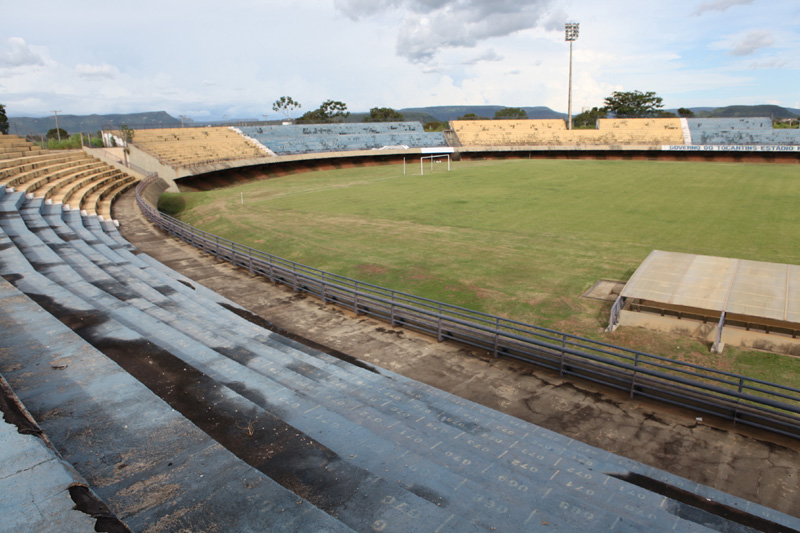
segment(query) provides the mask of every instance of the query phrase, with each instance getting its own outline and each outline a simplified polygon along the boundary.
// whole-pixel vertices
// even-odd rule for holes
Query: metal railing
[[[638,351],[455,306],[355,280],[284,259],[234,242],[199,229],[160,212],[142,198],[142,192],[156,179],[148,178],[137,186],[137,202],[144,215],[160,229],[216,257],[248,270],[251,274],[264,276],[274,283],[282,283],[296,291],[313,295],[327,304],[334,304],[348,309],[357,315],[364,314],[387,322],[392,326],[408,328],[434,336],[440,341],[452,340],[484,350],[494,355],[515,358],[558,372],[562,376],[572,376],[626,391],[633,398],[638,396],[657,400],[800,439],[800,389],[760,380]]]

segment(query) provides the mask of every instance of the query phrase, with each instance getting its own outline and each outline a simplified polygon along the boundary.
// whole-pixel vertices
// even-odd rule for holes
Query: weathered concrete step
[[[96,499],[88,489],[88,482],[51,447],[27,413],[18,408],[18,401],[4,379],[0,376],[0,471],[0,515],[2,519],[1,529],[8,531],[45,531],[59,529],[65,531],[94,531],[97,520],[90,515],[77,509],[70,492],[83,492],[88,496]],[[9,294],[7,282],[0,282],[0,301]],[[9,424],[15,412],[21,420]],[[105,520],[115,519],[109,512]],[[125,527],[117,521],[118,526]]]
[[[427,521],[444,521],[448,518],[438,506],[419,496],[343,459],[323,446],[204,374],[190,365],[201,358],[224,360],[216,353],[184,341],[175,332],[154,323],[129,306],[119,306],[68,271],[65,264],[57,262],[51,257],[47,266],[40,269],[55,279],[49,280],[33,271],[14,282],[25,286],[23,290],[35,292],[38,286],[49,283],[49,293],[59,293],[63,299],[80,300],[80,305],[92,309],[81,313],[90,324],[101,316],[103,321],[87,335],[93,344],[101,348],[113,338],[115,343],[122,337],[126,343],[134,343],[138,350],[153,354],[160,370],[165,370],[164,365],[179,373],[172,380],[191,375],[191,389],[196,393],[192,402],[172,405],[195,421],[205,416],[211,407],[195,410],[211,401],[216,418],[228,413],[237,423],[223,430],[215,425],[203,427],[239,455],[255,461],[260,470],[284,483],[286,457],[263,463],[263,449],[239,449],[242,445],[239,429],[247,426],[251,418],[281,434],[291,441],[286,444],[287,453],[308,455],[302,463],[305,476],[316,475],[315,484],[329,488],[325,493],[315,493],[311,503],[321,504],[333,498],[334,503],[325,509],[341,517],[348,524],[361,527],[367,525],[364,521],[376,512],[393,521],[404,518],[404,514],[387,503],[386,498],[399,502]],[[61,319],[76,314],[70,309],[65,310],[50,301],[51,296],[39,295],[37,301]],[[149,342],[158,338],[161,343],[174,344],[179,358]],[[329,492],[332,479],[340,480],[335,483],[339,490],[335,495]],[[145,337],[126,326],[135,325],[148,333]],[[315,472],[307,471],[309,462],[320,466]],[[460,528],[470,529],[470,525],[457,518]],[[159,377],[148,375],[141,378],[148,382]],[[139,353],[134,364],[140,364],[143,356]],[[30,283],[30,277],[42,278],[36,283]],[[364,512],[364,507],[381,511]],[[358,505],[352,504],[358,492]],[[152,348],[145,351],[144,343]],[[291,468],[292,476],[299,475]]]
[[[0,340],[0,368],[65,459],[77,468],[100,496],[123,521],[136,531],[149,528],[204,530],[214,529],[259,530],[266,521],[279,529],[348,531],[347,527],[239,460],[157,397],[116,364],[87,344],[53,316],[21,294],[11,294],[5,290],[0,307],[1,322],[9,327]],[[69,308],[73,302],[57,296],[38,295],[69,314],[72,321],[80,316],[91,321],[91,309]],[[117,336],[118,349],[124,349],[126,338]],[[46,284],[45,280],[28,280],[34,285]]]

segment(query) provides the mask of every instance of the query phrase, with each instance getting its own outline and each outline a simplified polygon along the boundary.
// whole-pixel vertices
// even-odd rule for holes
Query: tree
[[[128,160],[128,154],[130,153],[130,149],[128,145],[133,139],[136,132],[125,124],[121,124],[120,127],[121,135],[124,142],[124,147],[125,165],[129,167]]]
[[[518,108],[505,108],[500,110],[496,111],[494,118],[496,120],[522,120],[528,118],[527,113],[524,109]]]
[[[576,129],[593,129],[597,127],[597,120],[601,118],[606,118],[606,113],[605,108],[594,107],[590,110],[585,111],[573,118],[573,127]]]
[[[282,96],[277,100],[273,104],[272,109],[277,112],[284,114],[287,119],[291,120],[294,111],[302,107],[301,104],[295,101],[290,97],[286,96]]]
[[[371,109],[370,110],[370,115],[364,118],[364,122],[398,122],[404,120],[404,116],[397,111],[391,108],[380,108],[376,107]]]
[[[346,119],[351,114],[346,111],[347,107],[345,103],[339,101],[327,100],[321,104],[320,108],[306,113],[300,117],[300,121],[311,123],[328,123]]]
[[[9,134],[9,122],[6,113],[5,109],[5,105],[0,104],[0,134]]]
[[[479,116],[474,113],[468,113],[458,118],[457,120],[490,120],[486,117]]]
[[[46,137],[48,140],[59,139],[69,139],[69,134],[65,129],[61,128],[56,129],[54,128],[47,131]]]
[[[691,118],[695,116],[694,112],[687,108],[682,108],[684,107],[677,109],[677,113],[679,117],[684,118]]]
[[[625,92],[614,91],[611,96],[605,98],[606,105],[603,109],[608,113],[612,114],[617,118],[647,118],[659,116],[660,108],[663,108],[662,98],[655,95],[655,92],[649,92],[643,93],[639,91]]]

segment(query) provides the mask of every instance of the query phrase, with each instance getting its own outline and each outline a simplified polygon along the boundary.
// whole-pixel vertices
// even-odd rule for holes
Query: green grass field
[[[419,176],[419,164],[409,164],[407,177],[399,165],[312,172],[206,192],[163,195],[160,209],[187,222],[240,243],[331,272],[485,312],[735,372],[800,386],[800,360],[727,347],[724,356],[711,355],[707,347],[692,340],[625,327],[609,336],[601,332],[608,319],[609,303],[583,299],[580,295],[600,278],[626,280],[653,249],[800,264],[800,174],[797,166],[744,164],[613,161],[512,160],[453,163],[453,172],[445,172],[446,164],[436,164],[434,173]]]

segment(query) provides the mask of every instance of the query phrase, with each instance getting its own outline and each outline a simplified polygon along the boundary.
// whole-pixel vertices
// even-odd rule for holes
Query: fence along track
[[[389,323],[437,337],[438,341],[451,340],[485,350],[496,356],[510,357],[558,372],[562,376],[573,376],[628,392],[633,399],[637,395],[800,439],[800,389],[785,386],[624,348],[411,295],[319,270],[253,249],[198,229],[160,212],[143,198],[144,191],[159,178],[151,176],[139,183],[136,190],[137,202],[144,215],[160,229],[216,257],[300,292],[315,296],[327,304],[334,304]]]

